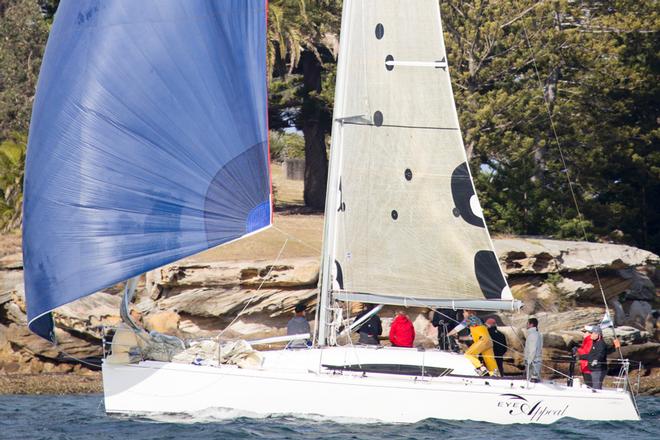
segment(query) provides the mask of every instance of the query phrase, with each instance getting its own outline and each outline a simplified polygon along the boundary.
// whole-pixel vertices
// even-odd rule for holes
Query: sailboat
[[[521,304],[513,299],[495,254],[470,175],[454,104],[437,0],[344,0],[316,329],[311,348],[262,351],[256,366],[171,361],[166,350],[184,342],[131,327],[131,332],[166,349],[153,358],[105,359],[102,369],[106,412],[128,414],[191,413],[210,408],[231,408],[245,414],[297,414],[411,423],[428,418],[513,423],[552,423],[563,417],[588,420],[639,420],[633,397],[625,385],[596,392],[579,383],[531,382],[517,378],[480,377],[463,354],[433,350],[353,345],[343,334],[361,324],[346,321],[351,302],[418,307],[488,310],[516,310]],[[273,218],[268,153],[266,66],[266,4],[264,0],[188,1],[62,0],[46,49],[31,125],[25,181],[24,259],[29,326],[34,333],[55,342],[57,337],[51,313],[57,307],[127,279],[123,317],[139,275],[186,256],[239,239],[269,227]],[[288,399],[294,389],[302,398]]]

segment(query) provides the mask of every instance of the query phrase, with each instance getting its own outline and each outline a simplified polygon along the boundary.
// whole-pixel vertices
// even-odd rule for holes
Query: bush
[[[293,133],[288,133],[281,131],[270,131],[270,150],[271,160],[274,161],[280,162],[290,158],[295,158],[304,159],[305,155],[305,149],[304,138],[300,135]]]

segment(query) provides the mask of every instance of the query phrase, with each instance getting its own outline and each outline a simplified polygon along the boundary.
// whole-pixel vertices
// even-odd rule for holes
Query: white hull
[[[106,412],[111,413],[146,414],[171,413],[193,413],[212,408],[228,408],[261,415],[280,414],[319,415],[330,418],[369,419],[390,422],[414,422],[429,418],[484,421],[501,424],[524,423],[552,423],[563,417],[587,420],[640,420],[629,393],[619,390],[604,390],[595,392],[583,386],[573,387],[549,383],[534,384],[519,380],[448,376],[431,378],[379,373],[335,372],[319,366],[344,359],[351,365],[351,358],[359,356],[365,365],[372,359],[394,356],[398,359],[409,357],[424,357],[429,364],[448,361],[458,370],[462,370],[468,362],[460,355],[437,352],[419,352],[409,349],[329,348],[310,350],[291,350],[267,352],[264,368],[257,370],[242,369],[232,366],[217,367],[149,361],[126,365],[103,364],[103,372]]]

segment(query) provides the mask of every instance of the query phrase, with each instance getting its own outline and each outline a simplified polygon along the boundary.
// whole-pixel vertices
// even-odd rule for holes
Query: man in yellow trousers
[[[493,344],[487,328],[473,310],[463,310],[464,320],[449,333],[448,336],[453,336],[465,328],[469,328],[471,334],[474,342],[466,351],[465,355],[475,367],[478,374],[482,376],[488,374],[492,376],[499,376],[500,374],[494,357]],[[485,366],[479,361],[479,354],[484,359]]]

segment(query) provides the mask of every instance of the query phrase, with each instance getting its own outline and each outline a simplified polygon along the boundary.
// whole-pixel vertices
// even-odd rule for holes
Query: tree
[[[32,104],[42,57],[48,33],[48,27],[39,7],[36,2],[28,0],[6,0],[0,3],[0,140],[4,139],[9,136],[15,131],[27,133],[29,125]]]
[[[48,25],[37,3],[29,0],[7,0],[0,3],[0,230],[6,231],[20,226],[22,213],[22,194],[27,134],[38,74],[48,33]]]
[[[19,227],[21,222],[22,214],[23,188],[23,179],[27,141],[27,136],[17,132],[13,132],[11,136],[0,144],[0,189],[2,189],[0,196],[0,230],[7,231]]]
[[[326,81],[328,72],[333,72],[335,58],[336,38],[339,21],[340,2],[336,0],[282,0],[271,4],[271,26],[269,26],[269,38],[273,48],[270,50],[274,75],[278,77],[271,85],[271,108],[276,110],[276,114],[271,113],[271,127],[276,129],[288,123],[302,131],[305,141],[305,166],[304,199],[306,205],[314,209],[324,209],[328,165],[326,139],[331,130],[332,94],[327,92],[335,87]]]
[[[604,236],[620,228],[628,241],[656,251],[660,245],[653,237],[657,237],[658,210],[649,197],[657,197],[658,184],[657,123],[657,44],[658,14],[651,1],[628,2],[571,1],[519,2],[451,1],[441,2],[455,93],[466,144],[486,215],[493,230],[521,234],[539,234],[573,238]],[[579,217],[574,202],[583,212]]]

